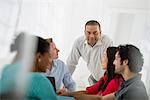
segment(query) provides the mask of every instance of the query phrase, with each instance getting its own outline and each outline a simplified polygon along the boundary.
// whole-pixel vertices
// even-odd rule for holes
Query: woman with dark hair
[[[102,66],[103,70],[106,70],[103,77],[101,77],[99,81],[95,84],[91,86],[86,88],[86,94],[98,94],[102,96],[104,96],[104,95],[112,93],[118,90],[119,87],[123,80],[122,76],[120,74],[116,74],[115,71],[115,66],[113,64],[114,58],[115,60],[115,55],[117,51],[117,47],[108,47],[106,51],[107,52],[104,52],[101,63],[102,63]]]

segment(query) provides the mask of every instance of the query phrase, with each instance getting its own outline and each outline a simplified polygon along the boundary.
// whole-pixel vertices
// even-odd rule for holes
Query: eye
[[[87,33],[86,31],[87,35],[90,35],[91,33],[87,31]]]
[[[99,34],[97,32],[97,31],[92,33],[95,35]]]

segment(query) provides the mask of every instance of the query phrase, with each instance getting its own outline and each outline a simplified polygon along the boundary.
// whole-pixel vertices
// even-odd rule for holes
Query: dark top
[[[148,96],[146,90],[146,89],[142,81],[141,80],[140,76],[138,75],[126,81],[124,81],[121,85],[119,89],[115,94],[115,100],[148,100]]]

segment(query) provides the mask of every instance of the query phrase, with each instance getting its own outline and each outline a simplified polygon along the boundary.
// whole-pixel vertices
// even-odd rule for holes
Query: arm
[[[122,82],[119,82],[114,79],[112,79],[108,84],[103,93],[102,92],[102,96],[112,93],[117,91],[121,83]]]
[[[30,79],[29,83],[30,81],[29,86],[27,90],[27,95],[30,99],[30,97],[38,98],[44,100],[48,100],[46,99],[50,98],[54,100],[58,99],[57,98],[57,96],[54,91],[52,85],[47,78],[46,78],[40,74],[34,74],[36,73],[32,74],[31,79],[30,77],[31,81]]]
[[[78,100],[115,100],[115,98],[114,93],[110,94],[109,94],[105,96],[93,95],[79,94],[74,95],[75,99]]]
[[[102,40],[104,43],[104,48],[103,46],[104,50],[103,48],[104,51],[102,52],[106,51],[106,50],[108,47],[113,45],[113,41],[106,35],[104,35],[102,39]]]
[[[64,91],[60,94],[57,95],[61,96],[72,96],[84,94],[87,92],[84,90],[81,91],[69,92]]]
[[[61,64],[63,64],[64,72],[63,83],[65,87],[65,89],[66,87],[68,91],[75,91],[76,85],[76,84],[73,79],[68,69],[64,63]]]
[[[78,94],[74,96],[75,100],[102,100],[102,97],[98,95],[92,95],[80,94],[81,95]]]
[[[78,45],[78,43],[79,45],[78,40],[76,40],[73,46],[70,54],[67,60],[67,67],[68,67],[71,74],[74,72],[75,68],[78,63],[78,61],[81,55],[79,50]]]
[[[86,88],[86,94],[97,94],[99,91],[98,90],[101,83],[102,83],[103,77],[101,77],[99,81],[95,84],[91,86]]]
[[[103,96],[102,95],[102,99],[100,100],[115,100],[115,93],[113,93]]]

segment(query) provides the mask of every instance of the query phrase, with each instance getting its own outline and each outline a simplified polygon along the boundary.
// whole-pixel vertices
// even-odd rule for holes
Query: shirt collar
[[[57,65],[56,60],[58,59],[54,59],[52,65],[52,67],[56,67]]]
[[[126,87],[137,80],[141,80],[141,76],[139,75],[137,75],[132,78],[123,82],[121,85],[121,87]]]

